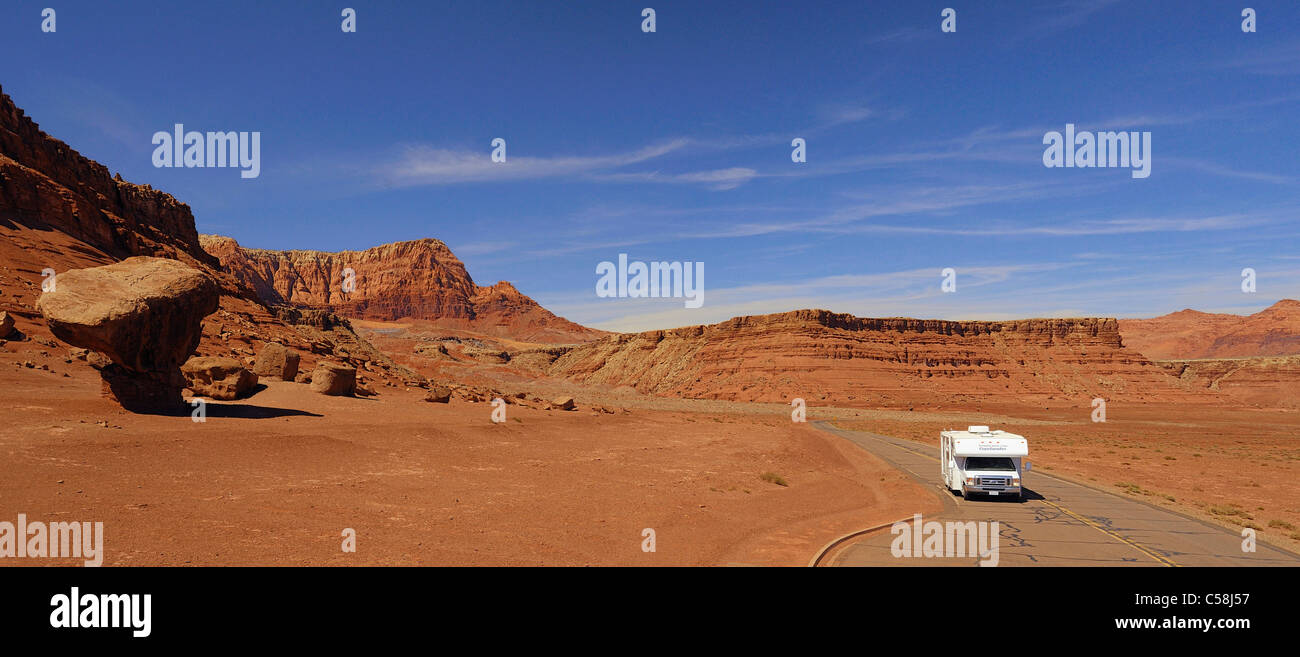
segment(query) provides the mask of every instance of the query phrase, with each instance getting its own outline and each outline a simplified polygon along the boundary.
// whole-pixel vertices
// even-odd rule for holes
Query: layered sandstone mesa
[[[994,322],[927,320],[904,318],[863,318],[820,310],[803,310],[770,315],[738,317],[718,324],[610,336],[562,351],[542,372],[584,383],[631,387],[646,393],[697,398],[788,403],[795,397],[810,403],[883,404],[910,401],[940,403],[957,399],[1012,400],[1073,400],[1085,407],[1092,398],[1119,399],[1194,398],[1165,370],[1122,344],[1115,318],[1035,319]],[[547,355],[538,352],[529,363]]]
[[[218,400],[233,400],[248,394],[258,384],[258,376],[246,370],[240,362],[232,358],[218,357],[197,357],[189,359],[182,367],[181,371],[187,382],[187,387],[197,396],[207,397]]]
[[[1250,315],[1207,313],[1189,309],[1150,319],[1124,319],[1118,321],[1125,344],[1152,359],[1208,359],[1300,355],[1300,300],[1282,299],[1268,308]]]
[[[253,368],[253,373],[259,376],[273,377],[285,381],[294,381],[300,365],[300,354],[278,343],[268,343],[257,356]]]
[[[345,396],[354,394],[356,387],[356,371],[354,367],[323,361],[317,365],[311,376],[310,390],[321,394],[335,396]]]
[[[110,265],[58,273],[56,291],[44,293],[36,304],[53,334],[62,341],[105,354],[113,363],[100,369],[108,393],[125,408],[136,412],[167,411],[183,406],[182,390],[186,385],[179,368],[200,343],[202,319],[217,310],[220,293],[218,286],[210,277],[175,260],[136,256]]]
[[[246,249],[230,238],[201,234],[200,241],[206,251],[220,259],[222,269],[255,291],[266,304],[325,310],[352,318],[385,321],[407,318],[432,320],[439,325],[535,342],[578,343],[606,334],[557,317],[505,281],[487,287],[479,286],[471,278],[463,263],[438,239],[425,239],[388,244],[362,251],[325,252]]]

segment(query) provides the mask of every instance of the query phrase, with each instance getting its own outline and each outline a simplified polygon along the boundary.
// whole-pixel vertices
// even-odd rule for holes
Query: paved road
[[[997,521],[999,525],[999,566],[1025,565],[1106,566],[1300,566],[1300,556],[1259,542],[1255,553],[1243,553],[1240,534],[1154,506],[1031,470],[1024,475],[1025,500],[982,498],[966,500],[943,489],[939,472],[937,447],[864,432],[841,430],[823,421],[813,425],[851,441],[914,477],[943,500],[944,509],[940,516],[923,518],[927,521]],[[976,566],[977,557],[924,558],[895,558],[889,548],[896,536],[886,529],[853,541],[833,553],[829,565],[850,566]]]

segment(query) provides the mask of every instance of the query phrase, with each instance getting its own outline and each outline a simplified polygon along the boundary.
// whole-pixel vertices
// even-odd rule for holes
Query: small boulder
[[[335,396],[345,396],[354,394],[356,383],[356,368],[326,361],[321,361],[311,375],[311,390],[321,394]]]
[[[283,344],[271,343],[265,346],[257,356],[252,371],[260,377],[271,377],[286,381],[294,381],[300,365],[300,355],[296,352],[287,348]]]
[[[569,396],[565,396],[563,397],[559,397],[551,402],[553,407],[562,410],[575,410],[575,403],[573,398]]]
[[[10,334],[14,332],[14,318],[6,312],[0,310],[0,338],[8,338]]]
[[[304,372],[300,372],[295,376],[294,381],[295,383],[304,384],[309,384],[312,382],[312,378],[311,374]]]
[[[425,397],[425,401],[436,403],[449,403],[452,393],[451,389],[444,386],[434,385],[429,390]]]
[[[181,371],[187,382],[187,386],[197,396],[207,397],[218,400],[232,400],[245,395],[255,387],[258,381],[258,376],[246,370],[240,362],[234,359],[218,357],[194,357],[182,366]]]

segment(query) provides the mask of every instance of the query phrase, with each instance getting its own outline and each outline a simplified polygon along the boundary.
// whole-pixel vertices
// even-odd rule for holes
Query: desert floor
[[[64,350],[35,343],[11,343],[0,349],[0,406],[8,410],[0,434],[0,519],[104,521],[106,565],[317,564],[474,564],[497,565],[805,564],[816,549],[842,533],[896,519],[916,509],[939,509],[930,495],[883,463],[838,439],[777,414],[724,412],[705,402],[694,410],[631,408],[603,414],[583,407],[567,412],[508,407],[506,423],[493,424],[489,403],[427,404],[422,392],[386,389],[375,399],[317,396],[304,385],[275,381],[246,401],[207,404],[208,419],[127,414],[99,395],[98,375],[81,361],[65,362]],[[348,527],[357,531],[357,552],[343,553],[341,532]],[[642,551],[645,528],[655,529],[655,552]],[[783,478],[785,487],[760,478],[768,472]]]
[[[381,564],[435,565],[804,565],[821,546],[846,532],[941,509],[936,496],[869,454],[807,424],[792,424],[788,406],[650,397],[627,389],[599,390],[515,375],[498,367],[455,367],[459,379],[481,377],[501,389],[547,396],[573,394],[578,411],[549,411],[507,406],[507,422],[494,424],[489,403],[427,404],[422,390],[383,388],[377,398],[343,398],[315,395],[304,385],[275,381],[247,400],[208,403],[208,419],[129,414],[99,395],[99,375],[83,362],[69,359],[66,346],[39,338],[0,346],[0,408],[7,410],[0,431],[0,519],[13,522],[20,512],[33,521],[104,521],[106,565]],[[981,404],[979,409],[930,408],[920,399],[912,409],[809,408],[808,418],[934,444],[940,429],[985,423],[1029,436],[1034,467],[1231,525],[1256,526],[1265,538],[1295,549],[1300,506],[1294,483],[1300,466],[1300,413],[1167,404],[1109,405],[1107,423],[1092,423],[1088,407]],[[357,552],[342,552],[344,528],[357,531]],[[655,530],[655,552],[642,551],[645,528]]]

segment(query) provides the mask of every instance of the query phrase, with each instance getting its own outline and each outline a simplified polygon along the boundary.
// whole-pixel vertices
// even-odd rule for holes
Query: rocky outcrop
[[[187,382],[187,387],[197,396],[207,397],[218,400],[232,400],[245,396],[257,386],[258,376],[244,368],[241,362],[231,358],[213,357],[197,357],[189,359],[182,367],[181,371]]]
[[[257,356],[253,369],[254,374],[264,377],[271,377],[285,381],[294,381],[299,369],[300,361],[299,354],[279,343],[268,343]]]
[[[557,317],[505,281],[486,288],[476,285],[462,263],[441,240],[429,239],[393,243],[361,251],[326,252],[247,249],[228,237],[201,235],[201,245],[220,260],[225,271],[256,292],[266,304],[323,310],[354,318],[388,321],[405,318],[434,320],[442,325],[535,342],[574,343],[593,339],[605,334]]]
[[[739,317],[713,325],[610,336],[569,349],[543,368],[542,372],[586,383],[629,386],[646,393],[702,398],[789,403],[792,398],[849,403],[882,403],[906,399],[925,399],[938,402],[962,396],[1011,399],[1104,397],[1137,399],[1161,395],[1186,396],[1167,373],[1137,353],[1123,347],[1115,318],[1033,319],[999,322],[966,322],[901,318],[863,318],[820,310],[803,310],[771,315]],[[544,354],[534,354],[531,363]]]
[[[169,195],[145,185],[135,185],[110,174],[106,167],[83,156],[63,142],[47,135],[0,90],[0,222],[15,221],[57,230],[99,249],[113,258],[146,255],[184,260],[192,266],[217,266],[217,260],[201,248],[190,207]]]
[[[1155,318],[1118,320],[1125,344],[1152,359],[1212,359],[1295,355],[1300,354],[1300,301],[1284,299],[1261,311],[1250,315],[1207,313],[1188,309]]]
[[[15,322],[8,312],[0,312],[0,339],[7,338],[14,332]]]
[[[203,318],[217,310],[220,290],[212,278],[175,260],[134,257],[115,264],[59,273],[55,290],[42,294],[36,305],[54,335],[66,343],[104,353],[113,363],[101,370],[109,394],[130,411],[166,411],[182,405],[181,391],[185,384],[179,369],[199,343]]]
[[[393,363],[353,331],[342,318],[325,311],[297,310],[282,312],[267,306],[255,291],[221,269],[219,260],[202,249],[189,206],[147,185],[134,185],[110,174],[109,169],[82,156],[66,144],[47,135],[6,96],[0,95],[0,309],[32,321],[21,328],[38,338],[49,334],[42,317],[32,309],[47,268],[60,272],[101,266],[134,256],[163,257],[179,261],[211,276],[221,289],[220,312],[206,320],[198,354],[242,359],[259,351],[266,342],[278,342],[298,348],[312,362],[317,355],[359,365],[366,360],[385,367],[379,375],[388,382],[402,382],[414,374]],[[131,380],[115,366],[101,369],[101,375],[118,377],[124,386]]]
[[[321,361],[311,375],[310,387],[312,391],[321,394],[335,396],[345,396],[354,394],[356,387],[356,368],[326,361]]]
[[[1221,393],[1242,403],[1258,407],[1300,409],[1300,355],[1287,356],[1217,359],[1156,361],[1178,377],[1182,383],[1191,389],[1209,390]]]

